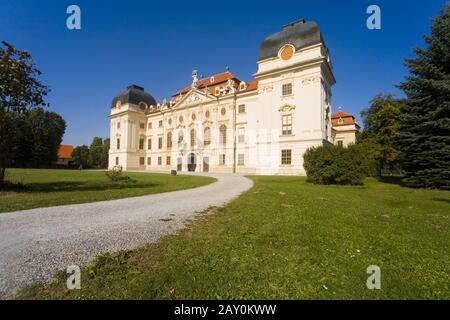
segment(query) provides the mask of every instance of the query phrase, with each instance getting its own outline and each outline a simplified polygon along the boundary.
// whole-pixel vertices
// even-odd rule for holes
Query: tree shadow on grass
[[[450,204],[450,198],[433,198],[433,201],[442,202]]]
[[[404,177],[400,176],[382,176],[377,178],[378,181],[384,183],[390,184],[394,184],[403,187],[407,187],[403,180]]]
[[[147,188],[151,188],[159,185],[155,183],[138,183],[134,181],[120,182],[98,183],[100,184],[82,182],[66,181],[60,181],[56,182],[36,183],[28,184],[24,186],[18,187],[14,184],[10,184],[7,188],[1,191],[11,191],[21,193],[39,193],[62,192],[85,191],[100,191],[111,190],[128,189]]]

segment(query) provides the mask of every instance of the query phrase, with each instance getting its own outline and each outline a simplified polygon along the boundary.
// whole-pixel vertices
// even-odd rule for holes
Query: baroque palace
[[[258,174],[304,175],[303,154],[310,147],[333,143],[344,146],[355,142],[355,135],[359,127],[354,117],[341,111],[332,115],[331,102],[331,89],[335,82],[329,54],[318,25],[314,22],[300,20],[284,26],[282,30],[267,37],[261,44],[257,63],[258,68],[252,81],[243,81],[229,71],[199,79],[196,70],[192,75],[192,84],[174,94],[170,101],[165,100],[159,103],[141,87],[133,85],[112,100],[110,118],[110,129],[111,147],[109,155],[109,168],[119,165],[126,170],[169,170],[205,172],[238,172]]]

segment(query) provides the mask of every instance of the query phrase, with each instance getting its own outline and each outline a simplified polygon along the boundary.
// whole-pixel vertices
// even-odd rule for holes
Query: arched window
[[[210,145],[211,141],[211,131],[209,127],[207,127],[206,129],[205,127],[204,134],[204,145]]]
[[[223,144],[227,144],[226,143],[227,130],[226,125],[221,125],[219,129],[220,133],[219,139],[219,143]]]
[[[190,132],[190,144],[191,146],[195,146],[195,138],[196,140],[195,133],[195,129],[192,129]]]
[[[184,137],[183,135],[183,131],[180,130],[178,133],[178,142],[180,145],[183,141]]]
[[[172,132],[168,132],[167,137],[167,148],[172,148]]]

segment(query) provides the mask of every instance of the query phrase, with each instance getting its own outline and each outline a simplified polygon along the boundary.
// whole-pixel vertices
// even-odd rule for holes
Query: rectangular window
[[[339,147],[343,147],[343,141],[339,140],[341,141],[338,141],[338,145]]]
[[[283,115],[282,118],[282,135],[291,135],[292,133],[292,115]]]
[[[145,158],[144,157],[140,157],[140,164],[141,166],[145,164]]]
[[[116,157],[115,160],[115,164],[118,165],[119,165],[119,157]]]
[[[140,122],[140,129],[145,129],[145,123],[144,122]]]
[[[159,120],[159,126],[160,128],[163,127],[163,121],[161,120]]]
[[[159,137],[158,140],[158,148],[161,149],[162,149],[163,142],[163,138],[161,137]]]
[[[238,108],[238,113],[242,114],[240,113],[245,113],[245,104],[241,104],[243,105],[239,105]]]
[[[191,146],[195,146],[196,139],[195,130],[196,129],[192,129],[190,133],[190,144]]]
[[[161,166],[162,164],[162,157],[158,157],[158,165]]]
[[[239,128],[238,131],[238,143],[244,143],[245,141],[245,129],[243,128]]]
[[[142,150],[144,149],[144,142],[145,142],[144,138],[140,138],[142,139],[139,139],[139,149]]]
[[[225,165],[225,154],[220,154],[219,157],[219,165]]]
[[[121,123],[119,122],[117,122],[117,129],[120,129]]]
[[[292,83],[287,83],[282,85],[282,95],[284,96],[291,95],[292,93]]]
[[[171,157],[169,156],[167,156],[166,161],[166,165],[171,165]]]
[[[152,129],[152,122],[149,122],[148,125],[148,129]]]
[[[244,166],[244,154],[238,154],[238,166]]]
[[[117,139],[116,144],[116,149],[119,150],[120,150],[120,139]]]
[[[148,144],[147,149],[150,150],[151,150],[152,146],[152,139],[148,139]]]
[[[291,163],[291,151],[290,149],[288,150],[282,150],[281,159],[281,164],[284,165],[290,165]]]
[[[150,167],[151,163],[151,157],[148,157],[147,160],[147,165],[149,165]]]

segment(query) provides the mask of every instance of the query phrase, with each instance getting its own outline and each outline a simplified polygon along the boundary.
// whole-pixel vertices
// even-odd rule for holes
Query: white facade
[[[252,82],[241,81],[229,72],[198,80],[194,72],[192,85],[173,96],[172,101],[148,107],[145,103],[118,102],[111,108],[110,123],[111,146],[109,160],[109,168],[117,164],[128,170],[164,170],[226,172],[239,172],[269,175],[304,175],[303,154],[308,148],[332,142],[331,103],[331,87],[335,82],[327,48],[322,42],[298,49],[289,42],[280,45],[278,55],[258,61],[258,69]]]

